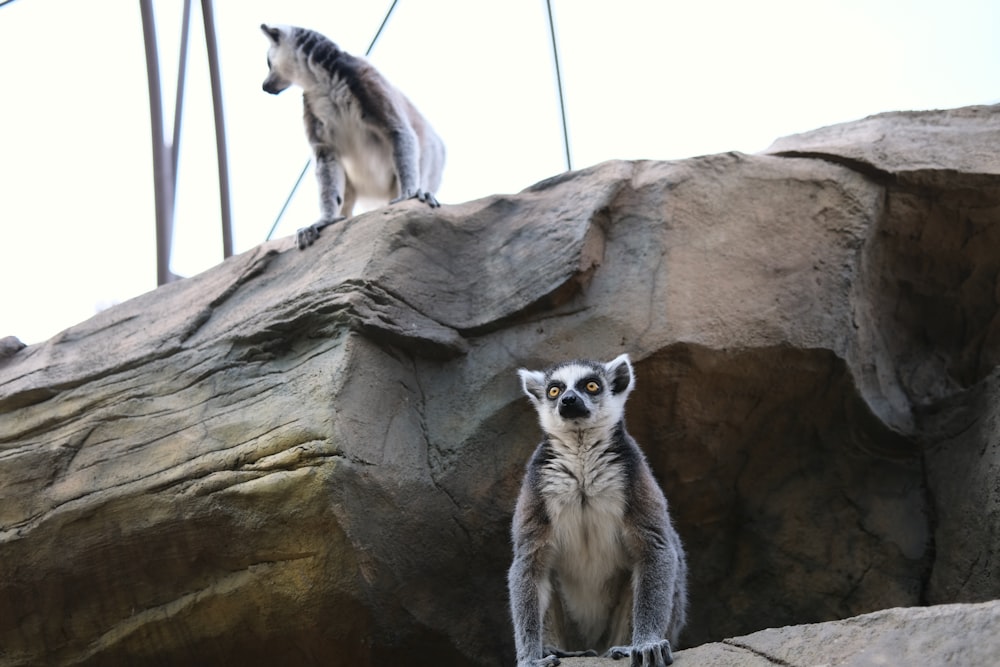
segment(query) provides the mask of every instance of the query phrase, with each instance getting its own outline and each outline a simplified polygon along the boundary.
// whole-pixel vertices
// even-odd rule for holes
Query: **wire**
[[[399,0],[393,0],[392,4],[388,10],[384,19],[383,20],[365,53],[366,57],[370,56],[373,49],[382,32],[395,8]]]
[[[572,170],[566,113],[561,75],[552,8],[551,0],[546,0],[551,39],[559,99],[565,152],[567,171]]]
[[[15,1],[13,0],[4,0],[0,1],[0,8],[1,8]]]
[[[270,240],[279,223],[303,179],[311,164],[311,159],[306,161],[304,166],[293,186],[278,214],[265,240]]]
[[[270,241],[285,212],[301,183],[312,162],[310,157],[306,162],[277,216],[265,240]],[[365,53],[366,58],[370,55],[389,19],[398,4],[398,0],[393,0],[384,18]],[[10,2],[14,0],[3,0],[6,2]]]

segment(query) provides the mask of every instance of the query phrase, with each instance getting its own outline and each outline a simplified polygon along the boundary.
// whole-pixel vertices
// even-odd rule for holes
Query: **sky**
[[[673,160],[727,151],[761,152],[776,138],[887,111],[1000,103],[1000,3],[995,0],[756,0],[615,0],[552,0],[574,170],[612,159]],[[155,222],[148,93],[139,3],[114,0],[16,0],[0,7],[0,338],[13,334],[28,344],[40,343],[99,311],[156,288]],[[545,0],[399,0],[369,59],[415,103],[445,141],[448,155],[438,199],[446,205],[524,189],[567,168]],[[215,5],[228,149],[235,252],[242,253],[264,241],[310,154],[301,123],[301,96],[295,87],[275,97],[262,92],[268,42],[258,27],[263,21],[315,28],[355,55],[365,54],[392,0],[219,0]],[[193,3],[171,269],[181,276],[194,276],[223,260],[213,118],[199,2]],[[170,134],[183,2],[154,0],[167,129]],[[315,179],[310,169],[273,236],[287,238],[319,217]]]

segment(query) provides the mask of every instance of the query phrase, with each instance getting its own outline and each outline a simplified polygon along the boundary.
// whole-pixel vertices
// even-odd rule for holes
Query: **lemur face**
[[[291,44],[290,30],[283,26],[272,27],[262,23],[261,28],[270,41],[270,45],[267,56],[268,74],[262,86],[264,91],[276,95],[289,87],[292,83],[291,78],[283,71],[292,65],[293,56],[290,54]]]
[[[572,361],[556,365],[543,372],[521,369],[519,373],[523,388],[537,409],[543,429],[549,432],[563,425],[569,426],[573,424],[583,426],[590,422],[617,422],[623,414],[625,400],[633,385],[633,372],[627,355],[623,355],[606,364],[590,361]]]
[[[563,419],[583,419],[590,416],[597,406],[606,390],[604,374],[597,368],[574,364],[560,368],[548,375],[546,384],[545,397],[550,409],[555,410]]]

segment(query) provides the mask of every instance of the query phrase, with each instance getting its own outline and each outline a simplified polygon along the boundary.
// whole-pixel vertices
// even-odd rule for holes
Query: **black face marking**
[[[548,383],[546,390],[546,396],[551,400],[555,400],[562,394],[566,387],[564,383],[556,381]]]
[[[586,417],[590,415],[590,411],[582,397],[578,395],[576,391],[566,391],[559,400],[558,411],[560,416],[565,419],[573,419]]]
[[[600,394],[602,390],[602,385],[600,379],[596,376],[590,376],[579,381],[576,386],[576,389],[581,392],[593,396]]]

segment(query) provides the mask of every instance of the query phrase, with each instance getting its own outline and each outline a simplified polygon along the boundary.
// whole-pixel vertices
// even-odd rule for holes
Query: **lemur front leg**
[[[673,663],[671,643],[663,636],[668,627],[672,610],[671,603],[674,588],[680,572],[680,565],[677,553],[665,546],[665,541],[651,532],[642,537],[640,543],[646,545],[633,576],[633,634],[631,646],[616,646],[608,650],[607,656],[617,660],[629,656],[631,667],[665,667]]]
[[[400,193],[397,197],[390,200],[390,205],[410,199],[416,199],[433,207],[441,206],[433,193],[420,189],[421,177],[419,164],[419,143],[415,132],[409,128],[402,128],[394,131],[391,136],[393,147],[393,156]]]
[[[538,550],[523,548],[521,553],[515,557],[508,574],[508,582],[517,656],[517,667],[555,667],[561,663],[556,649],[543,646],[543,620],[548,604],[549,591],[542,584],[545,567],[542,563]]]
[[[316,172],[320,194],[321,219],[310,226],[297,230],[297,244],[300,250],[312,245],[318,238],[322,230],[330,225],[343,220],[352,213],[356,195],[353,185],[347,180],[344,168],[334,157],[322,152],[316,152]]]

